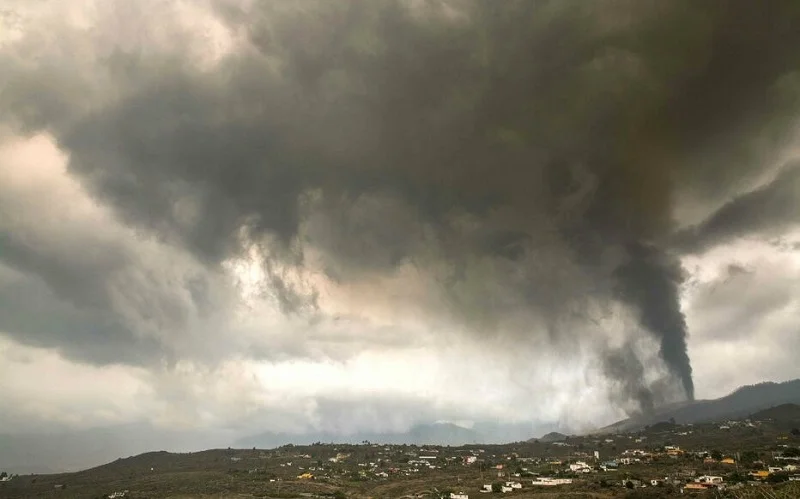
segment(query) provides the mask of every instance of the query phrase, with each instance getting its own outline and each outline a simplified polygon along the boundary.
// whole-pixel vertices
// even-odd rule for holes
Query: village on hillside
[[[305,446],[288,445],[275,449],[225,449],[183,454],[155,452],[118,460],[103,466],[77,473],[57,475],[0,476],[0,497],[90,497],[127,498],[228,496],[280,498],[297,497],[428,497],[460,499],[498,495],[513,497],[536,497],[544,491],[585,494],[578,497],[665,497],[706,493],[713,497],[745,497],[744,492],[757,490],[790,491],[785,497],[800,497],[800,488],[800,430],[789,423],[754,417],[745,419],[699,424],[658,423],[632,433],[572,436],[553,433],[529,441],[502,445],[430,446],[378,444],[365,441],[360,444],[317,444]]]

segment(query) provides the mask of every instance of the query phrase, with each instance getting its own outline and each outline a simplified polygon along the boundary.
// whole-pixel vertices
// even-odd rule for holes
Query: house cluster
[[[307,454],[289,454],[278,450],[258,457],[261,459],[285,459],[272,465],[281,468],[291,468],[304,471],[295,478],[303,480],[337,480],[345,479],[363,481],[382,480],[418,474],[458,466],[470,466],[476,464],[483,453],[482,449],[444,451],[444,449],[409,446],[400,446],[371,444],[367,447],[357,448],[348,446],[343,449],[334,449],[337,453],[312,456]],[[257,469],[258,472],[266,472],[266,469]],[[284,461],[289,457],[293,461]]]
[[[692,491],[714,489],[723,489],[725,485],[723,477],[719,476],[715,476],[703,475],[695,478],[693,482],[689,482],[682,487],[682,492],[686,490]]]
[[[484,484],[480,491],[482,493],[488,493],[497,492],[506,493],[523,488],[521,483],[512,481],[508,481],[504,483],[494,484]]]
[[[753,464],[752,456],[726,455],[717,451],[699,450],[691,446],[698,438],[680,439],[678,433],[704,434],[709,431],[718,431],[718,424],[709,429],[704,427],[673,429],[668,433],[650,432],[648,441],[641,435],[596,435],[581,437],[567,437],[565,442],[542,443],[538,442],[520,443],[507,446],[469,446],[457,447],[402,445],[329,445],[275,449],[266,453],[232,453],[223,458],[235,463],[239,460],[240,474],[254,468],[250,461],[269,458],[269,464],[262,461],[255,463],[257,473],[270,473],[269,480],[312,480],[340,484],[344,481],[377,481],[432,476],[441,477],[450,472],[457,474],[462,485],[465,472],[470,476],[482,476],[472,492],[513,494],[517,491],[568,486],[584,483],[630,487],[669,487],[688,490],[721,489],[727,485],[747,480],[774,481],[773,474],[780,473],[782,479],[800,479],[800,460],[790,442],[777,442],[787,446],[786,452],[760,453],[765,462]],[[466,492],[447,492],[445,496],[451,499],[466,499]]]

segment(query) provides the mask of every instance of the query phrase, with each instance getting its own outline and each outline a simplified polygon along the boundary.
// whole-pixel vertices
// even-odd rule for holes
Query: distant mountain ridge
[[[236,446],[245,447],[272,448],[287,444],[306,445],[317,442],[328,443],[359,443],[366,441],[385,444],[446,445],[455,446],[473,444],[505,443],[527,440],[535,429],[530,423],[508,424],[480,422],[469,428],[448,423],[419,424],[403,432],[386,433],[360,432],[348,435],[331,432],[312,432],[297,434],[266,432],[236,440]],[[556,429],[552,425],[538,427],[539,431]]]
[[[301,445],[308,445],[316,442],[329,443],[360,443],[364,441],[389,444],[422,444],[457,445],[472,443],[478,443],[480,434],[472,429],[466,428],[450,423],[434,423],[417,425],[405,432],[389,433],[360,432],[352,434],[343,434],[323,431],[298,434],[267,432],[238,439],[236,445],[242,447],[273,448],[288,444]]]
[[[595,433],[611,433],[631,431],[663,421],[672,420],[676,423],[682,424],[731,419],[737,419],[749,416],[760,411],[784,404],[800,404],[800,379],[780,383],[768,382],[740,387],[728,395],[719,399],[705,400],[675,404],[659,408],[653,414],[635,417],[620,421],[596,431]]]

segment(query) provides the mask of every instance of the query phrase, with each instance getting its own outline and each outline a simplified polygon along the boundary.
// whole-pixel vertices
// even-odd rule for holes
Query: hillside
[[[529,442],[538,440],[540,442],[544,443],[559,442],[563,441],[567,439],[567,435],[557,432],[550,432],[537,439],[530,439]]]
[[[732,481],[737,468],[721,462],[707,462],[693,452],[715,449],[721,454],[760,457],[766,461],[757,465],[742,460],[741,471],[783,464],[775,459],[776,442],[793,447],[800,445],[800,436],[781,430],[770,420],[751,425],[742,423],[723,426],[718,423],[700,423],[690,428],[673,425],[654,426],[634,435],[570,436],[560,445],[540,441],[499,445],[439,446],[320,444],[307,446],[289,445],[274,449],[215,449],[190,453],[148,452],[75,473],[19,476],[0,484],[0,499],[94,498],[107,497],[116,492],[126,499],[231,498],[254,497],[277,499],[343,499],[437,497],[436,492],[463,491],[473,498],[484,496],[477,491],[488,481],[511,479],[523,487],[502,496],[514,499],[589,499],[683,497],[679,485],[699,473],[713,474]],[[618,460],[632,449],[645,449],[651,457],[614,471],[596,469],[590,474],[577,474],[554,462],[582,459],[597,464],[590,456],[596,450],[602,460]],[[749,487],[759,497],[797,497],[799,482]],[[672,483],[632,495],[619,478],[630,476],[645,480],[669,477]],[[547,491],[532,486],[531,478],[537,474],[551,477],[555,472],[574,481]],[[765,411],[765,415],[779,417],[796,412],[797,407],[784,406]],[[664,445],[675,445],[687,451],[681,458],[668,457]],[[559,439],[564,435],[552,434],[544,437]],[[465,457],[477,458],[470,462]]]
[[[598,430],[599,433],[609,433],[629,431],[672,419],[675,423],[682,424],[719,420],[743,418],[762,410],[785,404],[800,404],[800,379],[780,383],[768,382],[741,387],[725,397],[711,400],[701,400],[661,407],[652,415],[626,419]]]
[[[784,404],[754,413],[750,418],[757,420],[788,421],[795,421],[800,420],[800,405],[796,404],[791,403],[787,404]]]
[[[784,404],[760,411],[751,415],[751,419],[758,421],[770,421],[774,427],[786,430],[791,430],[796,428],[800,428],[800,405],[791,403]]]

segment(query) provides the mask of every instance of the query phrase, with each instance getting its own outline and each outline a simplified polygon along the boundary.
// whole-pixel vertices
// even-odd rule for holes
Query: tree
[[[751,450],[748,450],[741,453],[740,459],[742,463],[748,464],[752,464],[754,462],[759,460],[760,458],[759,454],[755,451]]]
[[[746,474],[744,474],[737,472],[733,472],[728,475],[725,480],[727,482],[733,484],[744,482],[748,482],[749,478]]]
[[[718,461],[722,459],[722,453],[718,450],[712,450],[710,454],[710,457],[713,459]]]
[[[794,428],[791,430],[791,434],[794,436],[800,436],[800,428]]]
[[[502,484],[498,482],[494,482],[493,484],[492,482],[492,492],[497,493],[502,492]]]
[[[785,472],[778,473],[772,473],[768,476],[766,481],[769,483],[779,483],[784,482],[789,480],[789,475]]]
[[[800,457],[800,448],[792,447],[788,448],[783,451],[783,456],[788,457]]]
[[[4,478],[8,476],[7,473],[8,472],[2,471],[4,472],[0,472],[0,478]]]

